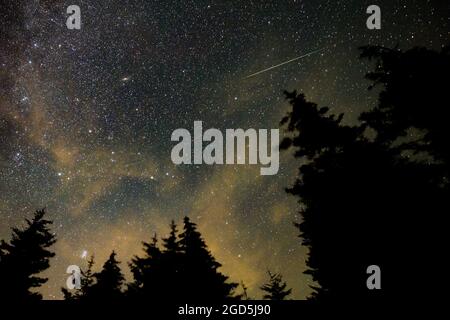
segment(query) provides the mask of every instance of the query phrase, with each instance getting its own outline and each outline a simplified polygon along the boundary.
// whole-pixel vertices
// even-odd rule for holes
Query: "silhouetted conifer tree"
[[[150,244],[144,243],[145,256],[141,257],[134,257],[130,264],[134,279],[128,286],[127,295],[130,299],[141,299],[181,301],[217,301],[233,297],[233,291],[238,284],[226,282],[228,278],[216,270],[221,266],[212,256],[194,223],[190,222],[189,218],[184,218],[184,232],[179,235],[174,221],[171,222],[169,236],[162,239],[162,249],[158,247],[156,235]]]
[[[49,261],[55,254],[48,249],[56,242],[55,236],[50,230],[48,226],[53,223],[51,221],[44,219],[45,209],[35,211],[34,218],[30,220],[26,219],[26,227],[23,229],[13,228],[12,238],[9,243],[2,240],[0,246],[0,273],[2,277],[0,288],[0,300],[8,300],[21,301],[42,299],[42,295],[31,290],[38,288],[49,279],[37,276],[41,272],[49,268]]]
[[[197,229],[196,224],[190,221],[189,217],[185,217],[183,221],[184,225],[183,232],[180,236],[180,243],[183,254],[183,275],[185,286],[188,290],[188,298],[192,300],[213,301],[218,301],[233,297],[233,292],[237,285],[236,283],[227,283],[228,278],[217,270],[222,266],[214,259]]]
[[[263,285],[261,288],[265,293],[263,296],[263,299],[270,300],[286,300],[284,299],[292,293],[292,289],[287,289],[287,284],[282,279],[282,275],[268,271],[269,278],[269,282]]]
[[[163,297],[170,299],[171,298],[177,301],[182,301],[186,299],[186,295],[184,273],[184,262],[182,250],[179,242],[177,226],[172,219],[170,226],[170,232],[168,237],[162,239],[163,245],[161,260],[161,276],[165,283],[163,287],[161,288],[160,293]]]
[[[133,275],[134,281],[128,284],[127,295],[130,299],[141,299],[145,298],[152,299],[157,299],[161,297],[161,290],[164,290],[165,280],[162,276],[162,253],[158,246],[158,241],[155,233],[155,235],[150,243],[144,242],[143,243],[145,255],[142,257],[135,256],[129,264],[131,271]]]
[[[120,262],[116,260],[116,253],[113,251],[100,272],[94,274],[95,283],[91,286],[88,289],[85,296],[88,300],[117,300],[123,297],[122,286],[125,279],[120,269],[119,264]]]
[[[168,237],[167,238],[163,238],[163,242],[164,252],[168,254],[179,254],[181,250],[180,246],[178,242],[178,233],[177,226],[174,221],[175,220],[172,220],[170,226],[170,232]]]

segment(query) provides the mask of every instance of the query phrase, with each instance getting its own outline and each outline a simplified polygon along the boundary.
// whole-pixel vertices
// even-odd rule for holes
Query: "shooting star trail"
[[[252,74],[247,76],[244,78],[242,79],[247,79],[266,72],[284,65],[295,61],[306,57],[324,50],[328,48],[326,47],[308,53],[300,56],[281,63],[270,67]]]

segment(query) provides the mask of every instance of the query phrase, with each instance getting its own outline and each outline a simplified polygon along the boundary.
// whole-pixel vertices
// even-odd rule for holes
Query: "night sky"
[[[299,220],[300,204],[283,190],[293,183],[299,164],[290,151],[280,153],[280,172],[275,176],[260,176],[260,165],[174,165],[171,160],[171,133],[178,128],[186,128],[192,132],[194,120],[202,120],[204,129],[211,128],[276,128],[289,107],[282,90],[302,90],[308,99],[330,107],[333,112],[345,112],[346,123],[354,123],[360,112],[376,104],[376,91],[368,93],[364,75],[372,65],[359,59],[358,46],[370,44],[408,49],[418,45],[438,50],[449,41],[449,1],[335,1],[299,0],[262,2],[256,1],[212,1],[88,0],[50,1],[23,0],[22,10],[14,24],[2,24],[0,51],[0,239],[9,239],[11,226],[18,226],[37,209],[46,207],[58,240],[53,248],[56,254],[46,275],[51,279],[40,289],[46,299],[61,298],[60,288],[65,285],[67,265],[86,265],[85,255],[95,254],[98,269],[113,249],[117,251],[123,272],[129,274],[127,263],[134,254],[141,254],[141,240],[149,241],[154,232],[161,236],[167,235],[170,219],[180,223],[183,216],[188,215],[196,222],[214,256],[224,265],[221,270],[237,282],[243,281],[254,299],[262,297],[259,288],[267,279],[266,269],[282,273],[293,292],[292,298],[303,299],[309,294],[310,279],[304,274],[306,252],[292,223]],[[65,9],[72,4],[81,6],[82,30],[67,30]],[[382,14],[382,30],[368,30],[366,8],[372,4],[380,5]],[[247,79],[248,75],[318,49],[322,51]],[[0,19],[4,20],[5,11],[0,10]]]

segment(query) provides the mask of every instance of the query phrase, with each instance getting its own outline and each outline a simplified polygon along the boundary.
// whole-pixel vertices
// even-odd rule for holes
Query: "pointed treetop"
[[[261,288],[267,294],[264,294],[263,299],[272,300],[283,300],[292,293],[292,289],[287,289],[287,285],[286,282],[283,282],[281,274],[273,273],[272,274],[269,269],[268,273],[269,277],[269,282],[263,285]]]

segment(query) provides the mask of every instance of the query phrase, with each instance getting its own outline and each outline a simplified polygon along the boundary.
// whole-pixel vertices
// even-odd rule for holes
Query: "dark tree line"
[[[172,221],[169,235],[162,239],[161,247],[155,234],[149,243],[143,242],[144,256],[134,256],[129,264],[134,279],[127,284],[114,250],[98,272],[94,272],[94,256],[88,260],[87,268],[81,271],[80,288],[71,290],[65,288],[61,289],[65,299],[73,301],[100,301],[136,300],[155,301],[159,300],[184,302],[193,301],[211,302],[229,300],[248,299],[245,286],[243,284],[244,296],[235,292],[239,286],[218,270],[222,266],[212,255],[196,226],[189,218],[184,217],[182,232],[178,232],[176,223]],[[24,229],[13,228],[12,240],[8,243],[3,240],[0,245],[0,271],[3,276],[2,286],[0,286],[0,300],[5,301],[30,301],[43,299],[41,295],[34,291],[48,280],[37,275],[51,266],[49,261],[55,254],[48,249],[56,242],[55,235],[47,228],[52,222],[44,219],[45,210],[38,210],[32,220],[26,220],[26,225]],[[275,280],[270,273],[269,283],[262,287],[266,294],[265,299],[281,300],[290,294],[291,290],[281,283],[281,276],[277,274]]]
[[[176,225],[172,220],[170,233],[168,237],[163,239],[162,248],[158,247],[158,241],[155,235],[151,243],[144,243],[145,257],[134,257],[130,264],[134,279],[128,286],[126,294],[132,299],[144,299],[148,298],[181,301],[191,300],[196,301],[218,301],[226,299],[237,299],[241,297],[233,292],[238,284],[228,281],[228,277],[217,270],[222,266],[210,253],[196,225],[186,216],[183,221],[183,231],[179,234]]]
[[[449,212],[449,165],[450,51],[449,46],[438,52],[418,47],[404,52],[380,47],[362,47],[361,57],[373,61],[376,68],[366,76],[372,83],[371,87],[379,90],[378,106],[360,116],[360,123],[353,126],[343,124],[344,114],[332,115],[327,107],[320,107],[296,92],[285,93],[293,108],[281,123],[290,135],[282,141],[281,147],[286,149],[292,147],[301,162],[298,178],[288,192],[298,197],[303,206],[301,222],[297,224],[303,243],[310,249],[307,272],[318,283],[311,298],[322,299],[350,299],[380,296],[425,295],[434,289],[445,277],[447,266],[445,255],[447,242],[445,217]],[[374,263],[382,270],[382,291],[368,290],[366,286],[366,268]]]

